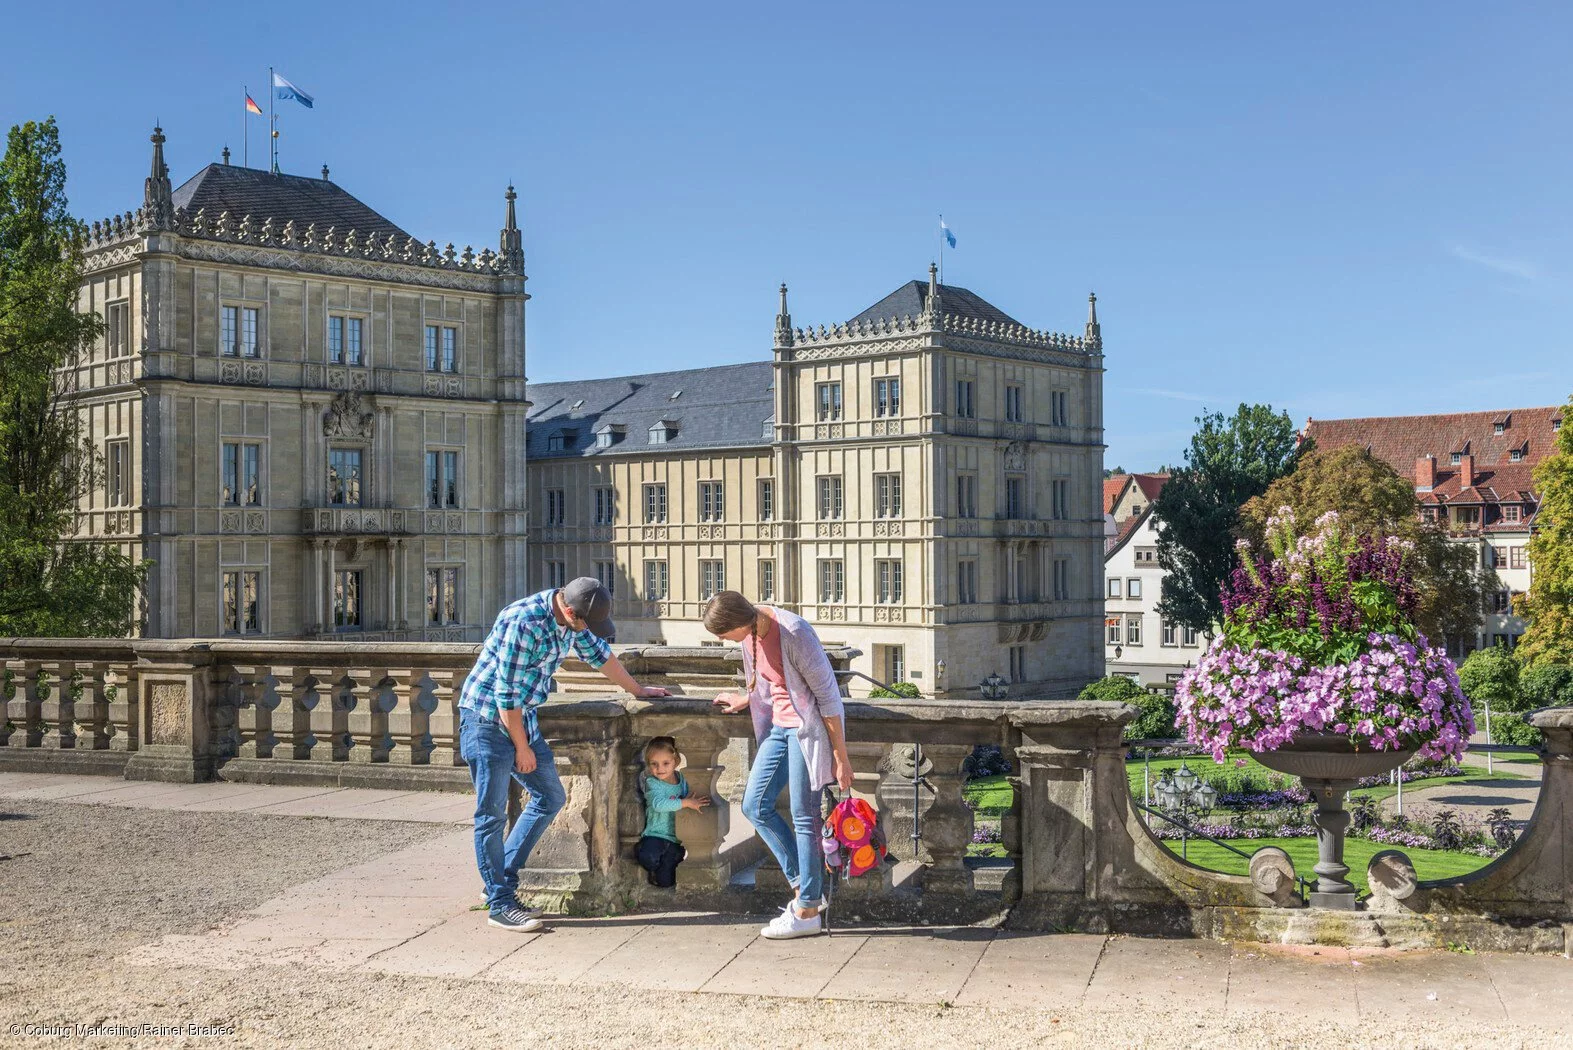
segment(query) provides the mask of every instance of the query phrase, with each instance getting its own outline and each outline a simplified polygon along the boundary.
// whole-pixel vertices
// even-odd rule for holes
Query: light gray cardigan
[[[808,621],[788,611],[771,607],[770,611],[781,634],[782,653],[786,682],[792,705],[803,724],[796,732],[806,760],[813,788],[817,791],[834,780],[833,749],[824,720],[827,716],[844,718],[844,709],[837,679],[819,638]],[[748,699],[757,739],[762,741],[772,728],[772,706],[769,694],[769,684],[755,673],[751,648],[756,642],[745,641],[742,647],[745,680],[754,677],[755,685]]]

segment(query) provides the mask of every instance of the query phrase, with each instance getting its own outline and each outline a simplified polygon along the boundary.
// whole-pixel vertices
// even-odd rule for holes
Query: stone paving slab
[[[989,944],[954,1003],[958,1006],[984,1006],[1013,1009],[1052,1009],[1078,1005],[1084,997],[1107,940],[1104,935],[1066,934],[1051,936],[1001,931]]]
[[[507,933],[484,925],[486,913],[466,913],[451,918],[388,950],[374,955],[361,968],[374,971],[422,976],[471,978],[522,948],[523,943],[540,935],[485,936],[486,933]]]
[[[1228,992],[1231,946],[1215,941],[1120,937],[1110,937],[1089,983],[1083,1005],[1122,1009],[1139,1002],[1157,1004],[1168,1008],[1194,1010],[1198,1015],[1219,1016],[1224,1012]]]
[[[646,925],[640,932],[589,968],[580,979],[584,984],[617,985],[653,990],[694,992],[700,989],[757,937],[761,924],[759,920],[712,917],[708,920],[665,922]]]
[[[779,942],[757,939],[748,944],[732,961],[702,986],[701,991],[786,998],[813,998],[819,996],[830,982],[866,944],[869,935],[862,932],[838,932],[832,935]],[[756,925],[764,926],[761,918]]]
[[[1226,1008],[1229,1017],[1265,1012],[1305,1018],[1314,1021],[1348,1021],[1357,1014],[1356,972],[1348,949],[1333,947],[1289,947],[1265,944],[1239,943],[1232,946]]]
[[[1543,957],[1520,956],[1503,954],[1485,954],[1480,957],[1486,972],[1504,1005],[1509,1019],[1515,1023],[1534,1024],[1573,1034],[1573,961],[1566,961],[1562,966],[1548,965]]]
[[[994,930],[966,927],[930,929],[920,928],[868,930],[868,938],[852,960],[823,988],[822,995],[829,998],[931,1003],[955,1002],[995,934]]]
[[[518,934],[494,929],[485,925],[485,912],[475,912],[477,936],[490,936],[507,941],[526,940],[524,945],[481,974],[484,979],[531,984],[572,984],[578,982],[591,968],[630,941],[647,927],[644,919],[581,920],[577,919],[550,920],[545,931],[539,935]]]
[[[1499,1022],[1507,1020],[1506,1010],[1480,955],[1445,952],[1394,953],[1371,949],[1351,949],[1351,958],[1362,965],[1354,968],[1356,990],[1362,1004],[1379,1009],[1396,1020],[1414,1019]],[[1569,984],[1564,987],[1573,988],[1573,971],[1568,971]]]

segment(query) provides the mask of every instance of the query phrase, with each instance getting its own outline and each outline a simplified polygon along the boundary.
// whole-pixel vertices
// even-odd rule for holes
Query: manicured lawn
[[[1236,771],[1264,778],[1278,775],[1255,761],[1254,757],[1242,752],[1233,754],[1224,764],[1215,763],[1208,755],[1188,756],[1184,758],[1153,758],[1148,768],[1149,783],[1155,784],[1164,769],[1177,769],[1184,762],[1201,777],[1207,778],[1220,772],[1236,773],[1235,763],[1242,757],[1247,764]],[[1423,778],[1404,782],[1405,790],[1410,791],[1442,783],[1461,785],[1477,783],[1493,779],[1524,779],[1527,775],[1502,768],[1503,762],[1498,758],[1494,772],[1490,777],[1481,766],[1478,772],[1465,777]],[[1143,798],[1143,762],[1138,758],[1126,762],[1132,796],[1139,801]],[[1382,785],[1377,787],[1358,789],[1351,795],[1368,795],[1379,801],[1396,794],[1397,788],[1393,785]],[[1289,778],[1289,783],[1298,783],[1293,778]],[[1477,767],[1469,766],[1471,772]]]
[[[973,779],[965,785],[964,794],[977,812],[984,815],[999,815],[1008,811],[1012,802],[1013,792],[1004,775]]]
[[[1419,879],[1442,879],[1463,875],[1476,870],[1490,862],[1490,858],[1455,852],[1413,848],[1401,848],[1414,864]],[[1266,846],[1279,846],[1289,854],[1300,877],[1315,879],[1313,867],[1317,859],[1317,842],[1315,838],[1263,838],[1252,840],[1232,840],[1232,844],[1248,854]],[[1193,840],[1189,845],[1189,862],[1198,866],[1228,874],[1247,875],[1249,861],[1212,842]],[[1351,869],[1348,877],[1361,894],[1367,893],[1366,869],[1371,857],[1381,850],[1395,848],[1351,837],[1346,839],[1344,861]],[[1163,842],[1177,857],[1181,854],[1181,844],[1177,841]]]

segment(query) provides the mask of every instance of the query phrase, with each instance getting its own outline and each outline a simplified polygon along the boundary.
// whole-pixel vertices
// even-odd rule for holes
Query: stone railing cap
[[[1573,707],[1541,708],[1528,714],[1525,719],[1532,725],[1541,729],[1573,729]]]
[[[1140,709],[1128,703],[1108,701],[1049,701],[1009,705],[1010,722],[1018,728],[1060,725],[1124,725],[1140,715]]]

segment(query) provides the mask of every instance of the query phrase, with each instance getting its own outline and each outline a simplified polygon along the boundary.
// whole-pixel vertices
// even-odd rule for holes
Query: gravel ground
[[[651,1046],[913,1047],[1044,1046],[1161,1047],[1477,1047],[1510,1048],[1567,1045],[1565,1033],[1495,1031],[1489,1026],[1405,1025],[1402,1034],[1322,1024],[1299,1030],[1279,1013],[1235,1019],[1110,1010],[1038,1012],[660,993],[616,989],[536,987],[271,966],[212,973],[193,967],[130,967],[114,962],[127,949],[169,933],[194,933],[246,911],[291,885],[452,830],[446,826],[233,814],[197,814],[16,801],[0,813],[0,902],[0,1047],[80,1041],[12,1033],[13,1024],[170,1025],[196,1023],[235,1027],[235,1035],[215,1038],[92,1038],[92,1046],[325,1047],[642,1047]]]

